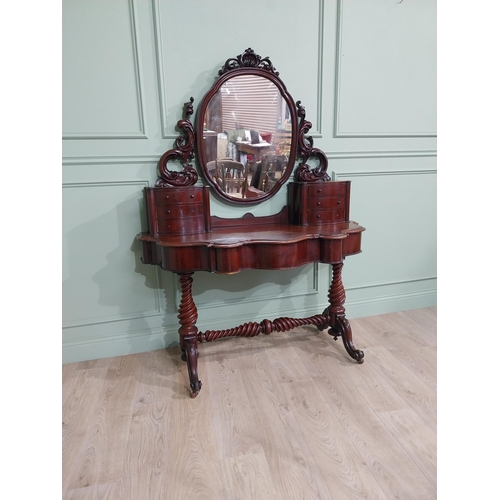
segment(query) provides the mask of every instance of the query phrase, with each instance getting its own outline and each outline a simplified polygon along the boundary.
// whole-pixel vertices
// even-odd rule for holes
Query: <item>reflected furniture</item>
[[[238,151],[243,153],[250,154],[254,156],[254,161],[259,161],[262,159],[262,155],[271,148],[271,144],[265,142],[261,143],[253,144],[246,142],[236,142],[236,147]]]
[[[240,195],[244,197],[246,193],[247,184],[248,166],[230,159],[223,159],[221,160],[215,160],[217,165],[217,169],[220,173],[222,180],[222,189],[226,192],[234,196]]]
[[[252,185],[260,190],[264,193],[273,189],[275,185],[283,176],[288,165],[288,157],[285,155],[273,153],[268,153],[263,156],[262,160],[256,169],[254,178],[252,180]]]
[[[342,280],[344,258],[361,252],[361,238],[364,228],[350,219],[351,181],[331,181],[327,173],[327,158],[321,150],[314,148],[312,138],[304,136],[312,126],[305,118],[305,109],[298,100],[296,107],[269,58],[261,58],[250,48],[236,58],[228,59],[219,73],[219,78],[203,99],[198,109],[196,133],[190,120],[193,110],[193,98],[184,105],[184,118],[177,123],[183,133],[175,142],[175,146],[161,157],[158,165],[159,177],[154,187],[144,189],[149,230],[138,235],[142,248],[142,261],[178,275],[181,291],[178,313],[181,357],[187,364],[191,397],[197,396],[202,386],[198,370],[199,343],[237,336],[250,337],[261,334],[268,335],[274,331],[287,331],[303,325],[313,325],[320,330],[326,330],[336,340],[340,337],[349,356],[361,364],[365,354],[354,347],[350,325],[345,313],[345,292]],[[235,88],[231,79],[255,77],[270,81],[279,93],[291,123],[289,155],[270,154],[281,158],[281,175],[276,177],[270,191],[259,190],[250,184],[243,186],[237,197],[228,185],[220,165],[224,160],[212,159],[203,130],[205,123],[219,119],[215,112],[214,98],[221,109],[220,89],[227,83],[226,93]],[[332,278],[323,312],[304,318],[283,317],[248,322],[229,329],[199,331],[197,325],[198,315],[192,292],[193,274],[200,271],[231,274],[250,269],[276,271],[300,267],[310,263],[325,263],[331,265]],[[232,204],[249,205],[267,200],[282,188],[287,188],[287,204],[275,215],[256,217],[250,212],[239,218],[223,218],[211,214],[210,199],[214,194],[224,201]],[[195,148],[203,179],[199,179],[197,171],[190,162],[194,158]],[[182,162],[182,170],[171,170],[167,165],[172,159]],[[320,163],[314,169],[307,162],[312,156]],[[293,180],[284,186],[293,171]]]

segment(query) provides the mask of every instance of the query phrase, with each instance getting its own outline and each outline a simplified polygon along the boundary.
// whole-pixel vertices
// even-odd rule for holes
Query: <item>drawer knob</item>
[[[320,206],[321,204],[321,202],[317,202],[317,205]]]
[[[337,204],[341,204],[341,203],[340,199],[338,202],[337,200]]]
[[[166,213],[169,214],[170,214],[170,210],[167,210]]]
[[[318,189],[317,192],[319,193],[323,190],[320,189]]]
[[[196,196],[193,194],[191,194],[190,197],[193,198]]]
[[[320,218],[321,216],[319,214],[315,217]]]

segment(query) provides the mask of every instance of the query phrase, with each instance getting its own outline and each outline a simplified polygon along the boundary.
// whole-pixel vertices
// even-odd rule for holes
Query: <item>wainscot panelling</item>
[[[91,323],[129,319],[139,316],[160,314],[160,301],[157,291],[157,279],[153,269],[148,269],[145,275],[127,272],[132,268],[136,268],[135,257],[138,244],[134,238],[141,223],[139,208],[142,200],[138,199],[137,194],[149,182],[124,181],[71,184],[63,184],[63,203],[67,210],[63,213],[63,242],[65,253],[69,258],[64,261],[63,276],[63,326],[81,326]],[[137,283],[143,284],[144,279],[150,284],[149,293],[130,293],[138,290]]]
[[[142,74],[136,34],[138,27],[134,0],[116,0],[112,2],[101,2],[97,0],[66,0],[63,12],[63,139],[147,139],[144,112],[144,98],[142,88]]]
[[[334,137],[432,137],[436,135],[436,0],[426,0],[398,2],[387,0],[374,2],[370,0],[347,1],[338,1],[335,103],[335,120]]]
[[[137,336],[139,332],[150,334],[149,330],[162,325],[165,317],[165,294],[162,289],[159,271],[140,262],[140,248],[134,236],[146,225],[141,194],[142,188],[151,184],[148,178],[135,180],[111,180],[64,182],[62,191],[63,211],[63,359],[68,361],[80,358],[79,351],[75,352],[75,347],[81,347],[91,343],[96,345],[91,357],[100,356],[99,343],[112,337],[116,338],[125,332],[132,337]],[[65,170],[66,177],[71,177],[70,172]]]
[[[351,179],[351,219],[358,221],[367,228],[363,236],[362,254],[349,259],[350,265],[345,265],[344,276],[347,298],[346,306],[351,317],[363,316],[419,307],[435,305],[437,300],[437,227],[436,220],[437,201],[436,156],[384,156],[363,158],[351,157],[337,158],[330,162],[337,167],[333,177],[340,180]]]
[[[322,75],[324,15],[324,0],[316,0],[305,3],[301,0],[254,0],[250,5],[243,7],[240,2],[224,0],[197,2],[195,10],[186,6],[186,2],[171,2],[154,0],[155,28],[159,68],[158,73],[163,105],[167,108],[162,111],[167,118],[164,125],[165,135],[175,137],[174,128],[179,111],[179,103],[186,102],[193,95],[196,105],[214,82],[218,72],[228,58],[234,58],[250,46],[260,56],[269,56],[291,94],[302,100],[308,108],[308,118],[313,124],[312,134],[319,134],[322,105]],[[195,43],[187,45],[183,30],[188,34],[196,31]],[[302,37],[302,43],[290,43],[296,38]],[[181,75],[183,84],[178,83]],[[302,72],[304,77],[297,77]]]
[[[201,2],[173,2],[165,0],[118,0],[110,2],[63,0],[63,303],[63,362],[71,362],[163,348],[177,343],[179,290],[176,275],[142,264],[136,234],[147,228],[141,189],[155,184],[158,158],[173,145],[183,105],[192,95],[196,108],[226,60],[251,47],[261,56],[269,56],[294,99],[305,106],[315,146],[326,151],[332,177],[352,180],[351,217],[367,228],[363,238],[363,253],[349,258],[344,269],[347,317],[357,317],[430,305],[436,302],[436,218],[435,214],[436,148],[435,125],[435,2],[346,1],[256,0],[242,12],[242,4],[227,0],[205,0]],[[246,271],[231,276],[195,273],[193,288],[200,330],[224,328],[265,318],[313,315],[325,309],[331,276],[330,266],[319,264],[280,272]],[[277,213],[287,201],[285,187],[274,198],[251,208],[256,217]],[[234,207],[211,196],[212,215],[239,217],[249,208]]]

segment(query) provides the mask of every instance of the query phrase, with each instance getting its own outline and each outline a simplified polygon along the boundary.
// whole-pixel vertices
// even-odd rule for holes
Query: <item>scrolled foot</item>
[[[201,389],[202,384],[201,381],[197,381],[197,382],[190,384],[191,391],[190,393],[190,397],[193,398],[197,397]]]
[[[364,352],[361,350],[354,350],[353,353],[354,354],[353,356],[350,352],[349,354],[356,360],[358,364],[362,364],[364,361]]]
[[[364,352],[355,348],[352,339],[352,333],[351,328],[349,322],[345,316],[337,316],[335,324],[328,332],[336,341],[339,336],[342,337],[343,343],[346,350],[350,357],[354,359],[357,363],[362,364],[364,361]]]
[[[360,364],[364,362],[364,352],[360,350],[355,349],[355,348],[351,340],[347,339],[343,336],[342,337],[342,341],[343,339],[344,346],[347,352],[350,356],[351,357]]]
[[[188,372],[190,383],[191,395],[191,399],[197,396],[201,388],[202,384],[198,377],[197,362],[199,353],[195,342],[190,339],[186,344],[187,350],[186,348],[187,364]]]

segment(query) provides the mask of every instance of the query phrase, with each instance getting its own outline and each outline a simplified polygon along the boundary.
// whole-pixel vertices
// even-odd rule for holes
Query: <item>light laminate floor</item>
[[[355,347],[365,352],[365,362],[360,366],[347,356],[340,338],[336,343],[328,334],[313,327],[298,328],[290,332],[241,339],[237,338],[200,345],[199,371],[203,386],[198,398],[189,398],[187,371],[178,348],[63,365],[63,500],[212,500],[373,499],[430,500],[436,498],[436,308],[428,308],[351,320]]]

